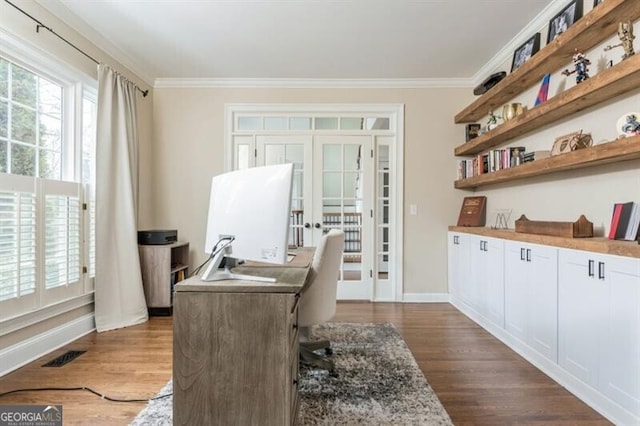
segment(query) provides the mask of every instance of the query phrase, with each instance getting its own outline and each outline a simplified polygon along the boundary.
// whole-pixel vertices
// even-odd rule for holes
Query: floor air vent
[[[45,364],[43,367],[60,367],[70,362],[87,351],[80,351],[70,350]]]

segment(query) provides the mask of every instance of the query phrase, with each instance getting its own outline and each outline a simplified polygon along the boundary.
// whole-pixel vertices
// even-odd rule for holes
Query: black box
[[[158,245],[169,244],[177,242],[177,230],[146,230],[142,231],[138,231],[138,244],[143,245]]]

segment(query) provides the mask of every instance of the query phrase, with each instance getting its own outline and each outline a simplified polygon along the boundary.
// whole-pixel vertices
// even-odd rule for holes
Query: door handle
[[[525,249],[523,248],[521,248],[521,261],[525,261]]]
[[[588,276],[590,277],[594,277],[594,260],[589,260],[588,263]]]
[[[314,226],[316,229],[320,229],[321,228],[321,224],[319,223],[315,223]]]
[[[598,278],[602,280],[606,279],[605,278],[605,266],[604,262],[598,262]]]
[[[526,252],[526,260],[527,262],[531,262],[531,249],[527,249]]]
[[[307,223],[304,224],[304,228],[308,229],[311,228],[311,224],[307,222]]]

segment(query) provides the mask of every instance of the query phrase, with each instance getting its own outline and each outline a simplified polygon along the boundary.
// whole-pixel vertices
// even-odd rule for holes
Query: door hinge
[[[257,149],[258,148],[254,149],[254,158],[257,158]]]
[[[374,152],[372,148],[370,152],[371,154],[371,158],[374,158]]]
[[[370,217],[373,218],[373,209],[371,209],[370,212]]]
[[[85,266],[83,266],[82,269],[82,273],[85,274],[88,272],[88,268]]]
[[[87,204],[88,203],[83,203],[82,206],[82,210],[85,210],[86,211],[88,207]]]
[[[373,276],[373,273],[371,269],[370,271],[370,278],[374,277]]]

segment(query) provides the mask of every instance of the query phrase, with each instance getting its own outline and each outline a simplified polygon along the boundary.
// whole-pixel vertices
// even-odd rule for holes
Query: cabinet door
[[[640,417],[640,260],[615,256],[602,256],[599,260],[596,269],[596,281],[603,281],[599,278],[604,274],[604,281],[605,291],[608,297],[606,319],[603,323],[604,328],[602,337],[599,382],[599,389],[613,400],[636,415]]]
[[[465,234],[454,233],[450,232],[448,236],[448,273],[449,293],[458,298],[463,299],[464,287],[468,283],[467,275],[469,260],[468,251],[468,247]]]
[[[504,241],[496,238],[486,238],[485,248],[483,257],[486,267],[482,279],[484,282],[481,286],[485,291],[483,303],[483,314],[492,322],[502,328],[504,327]]]
[[[598,370],[601,330],[602,324],[606,321],[604,304],[606,305],[603,281],[594,278],[597,265],[593,256],[585,252],[561,249],[559,255],[559,364],[566,370],[584,382],[594,387],[598,385]]]
[[[467,274],[469,275],[466,297],[466,302],[477,312],[484,316],[485,315],[483,303],[486,292],[486,280],[487,260],[483,249],[486,239],[476,235],[469,235],[468,240],[470,263]]]
[[[557,280],[558,264],[557,255],[558,250],[553,247],[534,245],[524,245],[525,251],[525,261],[527,265],[527,292],[529,301],[528,308],[528,345],[552,361],[557,362],[557,342],[558,338],[557,331]]]
[[[504,258],[505,280],[505,329],[511,334],[524,342],[527,342],[528,310],[529,301],[528,296],[528,266],[526,260],[526,250],[522,244],[514,242],[505,242],[505,254]]]

